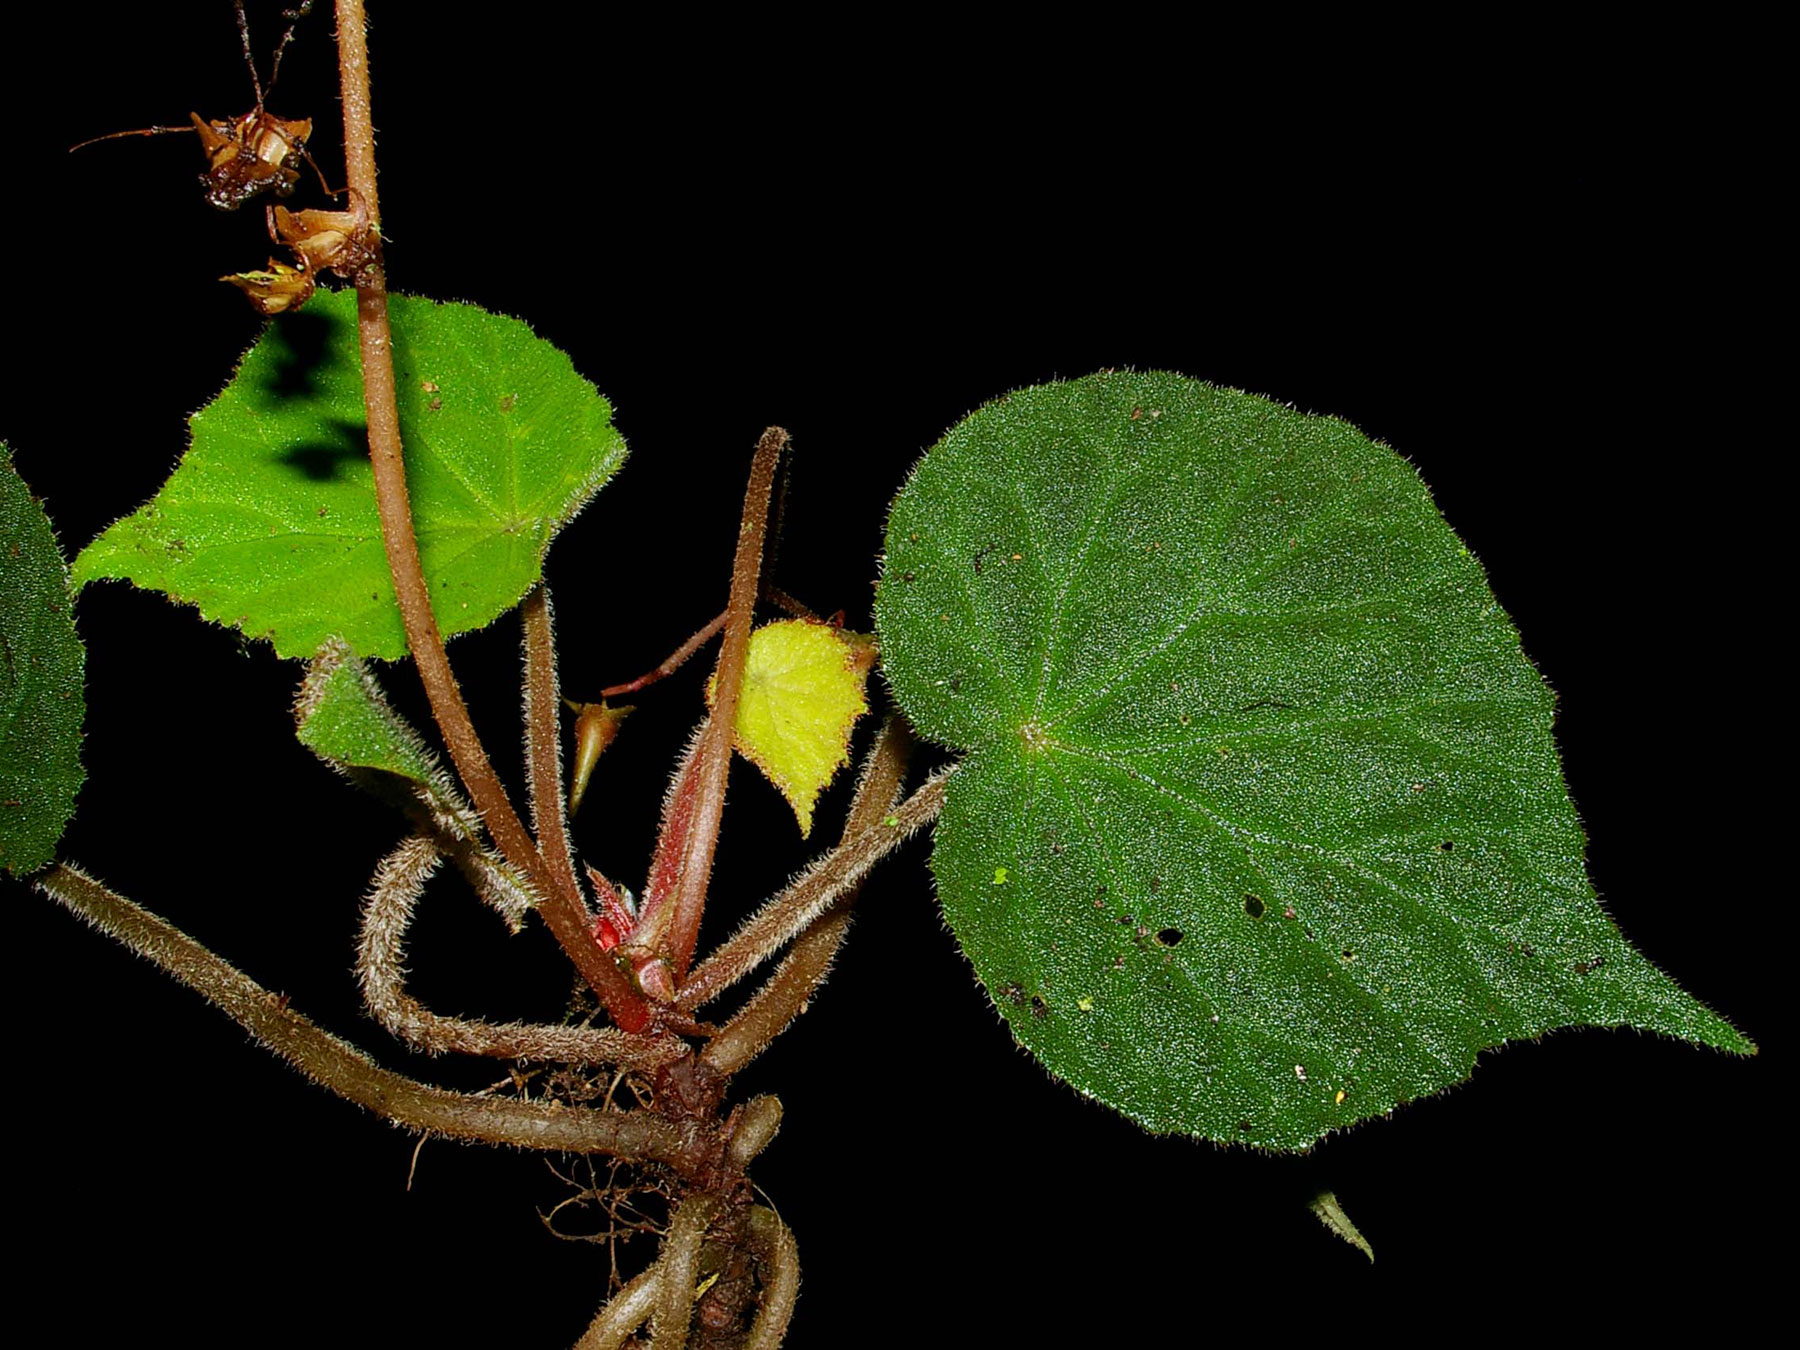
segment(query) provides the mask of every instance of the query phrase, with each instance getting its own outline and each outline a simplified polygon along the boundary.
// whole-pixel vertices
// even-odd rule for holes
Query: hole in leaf
[[[1049,1006],[1044,998],[1040,995],[1033,995],[1030,1000],[1031,1013],[1036,1018],[1041,1019],[1047,1016],[1049,1012]]]
[[[1261,898],[1253,894],[1246,894],[1244,901],[1244,909],[1246,914],[1253,919],[1260,919],[1266,911],[1265,903]]]
[[[1439,846],[1440,850],[1447,852],[1453,851],[1454,845],[1453,841],[1445,840]]]
[[[1178,927],[1165,927],[1157,932],[1155,939],[1160,945],[1167,947],[1173,947],[1182,941],[1184,934]]]

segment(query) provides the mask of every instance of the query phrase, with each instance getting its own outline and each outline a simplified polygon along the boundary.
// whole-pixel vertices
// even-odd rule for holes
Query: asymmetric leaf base
[[[1480,1050],[1570,1024],[1631,1025],[1744,1053],[1755,1047],[1633,951],[1601,909],[1584,872],[1584,840],[1552,740],[1553,701],[1474,559],[1446,525],[1410,464],[1345,424],[1174,375],[1117,372],[1015,392],[966,418],[919,464],[892,512],[876,613],[885,670],[900,703],[921,733],[966,752],[938,826],[933,862],[945,915],[1014,1036],[1058,1076],[1150,1128],[1287,1150],[1467,1077]]]

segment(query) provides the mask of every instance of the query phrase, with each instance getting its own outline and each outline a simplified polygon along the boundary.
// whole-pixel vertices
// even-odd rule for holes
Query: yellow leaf
[[[868,710],[864,687],[875,655],[872,640],[825,624],[804,620],[782,620],[764,626],[751,634],[735,729],[735,748],[758,766],[790,802],[804,837],[810,834],[814,806],[821,791],[848,760],[848,744],[855,720]]]

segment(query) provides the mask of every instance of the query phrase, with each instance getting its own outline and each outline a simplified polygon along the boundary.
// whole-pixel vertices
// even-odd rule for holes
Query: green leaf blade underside
[[[79,754],[84,706],[84,650],[72,622],[68,572],[48,518],[12,465],[10,451],[0,443],[0,870],[23,876],[52,862],[85,775]]]
[[[390,706],[366,664],[358,660],[341,640],[326,643],[309,666],[295,706],[298,739],[322,758],[339,768],[373,770],[399,778],[446,796],[454,792],[438,759],[418,734]]]
[[[296,737],[318,756],[362,786],[406,809],[422,804],[440,829],[450,835],[479,843],[479,823],[439,759],[417,731],[396,712],[383,693],[373,671],[339,638],[327,641],[309,664],[295,704]]]
[[[74,584],[116,577],[196,605],[205,617],[269,640],[283,657],[309,658],[328,637],[341,636],[363,656],[393,659],[407,650],[376,512],[367,452],[353,292],[319,293],[304,311],[273,322],[223,392],[191,420],[192,445],[155,499],[104,532],[75,560]],[[392,295],[390,309],[402,434],[415,528],[435,613],[446,636],[481,627],[511,608],[537,579],[550,540],[616,470],[626,453],[606,400],[574,370],[567,357],[517,321],[467,306]]]
[[[485,900],[494,905],[517,933],[527,910],[535,903],[528,880],[486,846],[480,820],[424,738],[392,708],[369,664],[357,658],[341,639],[328,639],[307,667],[294,707],[298,740],[356,784],[397,808],[433,833],[436,842],[461,863]]]
[[[1176,375],[1116,373],[1016,392],[966,418],[921,463],[893,507],[876,610],[885,670],[899,702],[922,733],[967,752],[938,825],[933,864],[948,921],[1014,1035],[1056,1075],[1152,1129],[1288,1149],[1466,1078],[1480,1050],[1570,1024],[1632,1025],[1745,1053],[1755,1047],[1633,951],[1601,909],[1584,872],[1583,839],[1551,736],[1553,696],[1527,660],[1478,563],[1455,538],[1409,464],[1346,425]]]

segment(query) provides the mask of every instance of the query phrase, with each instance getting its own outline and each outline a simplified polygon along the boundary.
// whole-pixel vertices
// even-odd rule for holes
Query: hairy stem
[[[544,917],[564,950],[605,1004],[616,1022],[628,1031],[642,1030],[648,1019],[648,1007],[590,936],[579,889],[565,889],[525,830],[476,733],[447,658],[422,569],[411,515],[401,441],[383,263],[378,253],[357,275],[358,325],[370,454],[380,523],[405,634],[451,759],[502,855],[528,876],[544,903]],[[337,0],[339,54],[349,187],[362,198],[378,235],[380,223],[363,0]]]
[[[763,1095],[752,1098],[741,1108],[724,1158],[729,1170],[741,1173],[772,1141],[779,1129],[783,1113],[781,1101],[772,1095]]]
[[[675,1037],[645,1038],[613,1028],[490,1022],[439,1016],[407,994],[404,981],[404,942],[419,897],[443,857],[438,843],[421,833],[405,840],[377,869],[365,901],[355,969],[366,1007],[384,1028],[413,1047],[434,1054],[449,1052],[508,1059],[525,1059],[582,1065],[619,1064],[647,1072],[685,1054],[685,1044]]]
[[[696,808],[675,886],[668,943],[676,977],[685,974],[692,958],[717,841],[735,735],[736,718],[759,584],[770,497],[777,465],[789,438],[784,429],[768,428],[758,442],[747,487],[734,562],[711,715],[696,756]]]
[[[445,1136],[544,1151],[591,1153],[662,1162],[691,1178],[703,1167],[703,1151],[697,1134],[646,1111],[614,1112],[553,1106],[510,1098],[466,1096],[426,1085],[381,1068],[355,1047],[325,1031],[189,936],[69,865],[59,864],[32,878],[33,885],[219,1007],[267,1047],[321,1086],[406,1128]]]
[[[662,1267],[659,1261],[628,1283],[602,1307],[594,1320],[573,1350],[621,1350],[627,1340],[648,1318],[662,1295]]]
[[[652,1350],[685,1350],[695,1297],[695,1288],[699,1257],[708,1226],[719,1207],[718,1197],[700,1193],[689,1195],[676,1206],[670,1220],[659,1260],[662,1272],[660,1293],[652,1314]]]
[[[943,806],[945,782],[952,768],[936,774],[894,811],[814,863],[796,882],[768,902],[697,968],[677,992],[676,1005],[685,1009],[698,1008],[738,980],[811,924],[828,906],[862,878],[884,856],[937,817]]]
[[[541,582],[529,592],[521,607],[524,631],[524,692],[530,805],[538,847],[565,893],[580,894],[567,834],[567,811],[562,785],[560,703],[554,645],[553,614],[547,585]]]
[[[799,1288],[799,1267],[797,1246],[790,1230],[773,1210],[759,1205],[752,1209],[749,1220],[751,1241],[759,1251],[763,1267],[763,1284],[758,1311],[743,1350],[778,1350],[792,1317]]]
[[[676,980],[685,973],[692,958],[718,836],[754,606],[758,593],[770,495],[778,462],[789,438],[781,428],[768,428],[758,442],[746,491],[710,714],[693,749],[680,770],[670,801],[638,928],[632,942],[668,963]]]
[[[855,885],[838,898],[828,910],[803,931],[770,979],[705,1047],[701,1059],[723,1075],[735,1074],[765,1049],[800,1012],[829,971],[850,924],[850,911],[861,888]],[[910,730],[903,720],[890,719],[882,728],[865,761],[842,836],[846,842],[885,819],[899,792],[912,746]]]

